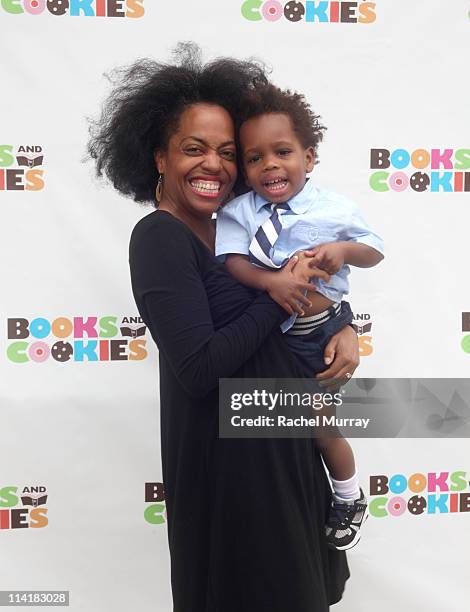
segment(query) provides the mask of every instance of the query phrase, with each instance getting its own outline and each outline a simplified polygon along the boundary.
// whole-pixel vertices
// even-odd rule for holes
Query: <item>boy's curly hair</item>
[[[165,150],[183,112],[188,107],[197,103],[207,103],[219,105],[227,110],[237,124],[246,93],[256,86],[267,84],[266,68],[259,62],[222,58],[203,64],[199,47],[193,43],[179,43],[174,53],[174,61],[170,63],[160,63],[150,59],[140,59],[130,65],[114,69],[107,77],[113,88],[104,102],[99,119],[89,119],[89,138],[86,159],[94,159],[98,178],[105,175],[117,190],[139,202],[152,202],[155,206],[155,190],[159,177],[153,154],[156,149]]]
[[[301,143],[304,148],[313,147],[315,155],[315,163],[318,163],[317,148],[323,137],[323,133],[327,128],[319,122],[320,116],[315,114],[303,95],[288,89],[283,90],[270,83],[264,83],[247,92],[239,118],[238,128],[247,120],[268,113],[283,113],[289,117]]]

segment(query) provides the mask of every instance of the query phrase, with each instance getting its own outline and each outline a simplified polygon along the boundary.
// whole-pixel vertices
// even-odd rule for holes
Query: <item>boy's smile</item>
[[[286,202],[302,190],[305,184],[307,174],[313,170],[314,162],[314,151],[312,147],[304,148],[294,128],[290,117],[283,113],[268,113],[246,120],[240,128],[240,138],[243,166],[247,183],[250,187],[266,200],[276,203]]]

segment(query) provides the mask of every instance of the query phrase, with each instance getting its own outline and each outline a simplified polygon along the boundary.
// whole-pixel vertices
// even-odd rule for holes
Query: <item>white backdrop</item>
[[[271,64],[274,82],[304,92],[328,128],[313,178],[319,185],[357,199],[368,220],[385,238],[387,259],[374,270],[353,270],[351,304],[359,322],[373,322],[360,338],[364,356],[357,374],[366,377],[469,377],[470,354],[462,349],[462,312],[470,311],[467,243],[470,220],[470,191],[375,191],[370,185],[372,149],[466,150],[444,167],[422,169],[427,174],[453,172],[470,172],[468,61],[470,46],[470,0],[384,0],[348,3],[353,14],[367,4],[376,18],[368,23],[248,20],[241,13],[242,0],[184,2],[128,1],[128,11],[144,9],[142,16],[53,15],[48,9],[37,14],[10,11],[43,9],[43,0],[3,0],[0,5],[0,47],[2,52],[0,158],[0,191],[2,222],[2,314],[0,488],[0,590],[70,590],[70,608],[75,611],[166,611],[171,609],[166,529],[162,503],[145,498],[145,483],[161,483],[157,388],[157,352],[148,333],[138,337],[137,313],[130,289],[127,255],[129,235],[138,218],[152,211],[123,198],[94,179],[92,166],[81,163],[87,139],[86,115],[96,115],[108,89],[102,73],[143,56],[166,60],[177,40],[196,40],[209,58],[219,55],[256,56]],[[469,599],[469,514],[462,511],[414,516],[407,510],[402,516],[370,517],[361,544],[349,554],[352,574],[343,601],[334,608],[350,612],[395,611],[462,612]],[[468,440],[353,440],[365,490],[372,475],[465,472],[464,495],[468,490]],[[126,1],[88,1],[89,11],[125,12]],[[308,14],[334,11],[336,3],[307,1]],[[17,318],[36,335],[22,338],[14,333]],[[24,499],[30,487],[48,497],[35,501]],[[19,165],[21,156],[37,159],[35,168]],[[418,170],[410,165],[402,170],[408,178]],[[89,331],[83,338],[80,317]]]

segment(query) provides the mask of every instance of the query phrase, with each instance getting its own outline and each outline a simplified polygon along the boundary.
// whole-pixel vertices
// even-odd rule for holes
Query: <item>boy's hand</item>
[[[314,248],[315,249],[304,251],[305,255],[310,258],[310,265],[317,267],[331,275],[338,273],[345,263],[345,247],[343,242],[337,242],[333,243],[327,243]]]
[[[313,251],[301,251],[296,253],[296,256],[298,256],[299,260],[293,271],[294,276],[300,280],[307,282],[314,277],[320,278],[326,282],[330,281],[330,275],[325,271],[316,266],[312,255],[309,254]],[[310,285],[309,291],[317,290],[314,285]]]
[[[316,269],[309,265],[308,258],[303,258],[300,264],[298,256],[293,256],[285,266],[280,270],[271,274],[266,289],[270,296],[274,300],[279,304],[291,315],[296,312],[302,316],[304,312],[301,305],[311,306],[311,301],[301,292],[315,290],[314,286],[307,281],[313,277],[318,277],[328,280],[329,276],[323,270]],[[296,269],[300,265],[300,271]]]

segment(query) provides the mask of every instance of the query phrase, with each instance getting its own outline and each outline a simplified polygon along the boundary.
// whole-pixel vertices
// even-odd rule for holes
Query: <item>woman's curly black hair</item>
[[[177,126],[182,113],[188,106],[203,102],[219,105],[226,109],[237,125],[245,94],[256,86],[267,84],[266,69],[259,61],[241,61],[230,58],[220,58],[205,64],[202,61],[199,47],[193,43],[179,43],[175,50],[173,63],[160,63],[150,59],[139,59],[129,66],[115,68],[108,76],[113,88],[105,101],[98,119],[89,119],[88,159],[94,158],[98,177],[105,175],[117,190],[139,202],[152,202],[155,206],[155,190],[159,177],[153,154],[156,149],[166,150],[170,136]]]
[[[301,143],[304,148],[313,147],[315,155],[315,163],[318,163],[317,148],[323,137],[323,133],[327,128],[319,123],[320,115],[315,114],[303,95],[288,89],[283,90],[270,83],[264,83],[249,91],[245,97],[238,121],[238,127],[246,120],[268,113],[281,113],[287,115],[291,120],[294,129]]]

